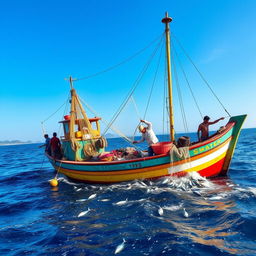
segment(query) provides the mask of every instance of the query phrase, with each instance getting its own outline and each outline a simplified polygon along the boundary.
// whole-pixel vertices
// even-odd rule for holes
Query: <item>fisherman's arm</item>
[[[211,125],[216,123],[220,121],[220,120],[224,120],[226,118],[222,117],[212,122],[209,122],[209,125]]]
[[[141,143],[141,142],[145,141],[145,137],[143,135],[142,138],[138,141],[133,141],[133,144]]]
[[[148,126],[148,129],[152,129],[152,123],[148,121],[144,120],[139,120],[144,123]]]

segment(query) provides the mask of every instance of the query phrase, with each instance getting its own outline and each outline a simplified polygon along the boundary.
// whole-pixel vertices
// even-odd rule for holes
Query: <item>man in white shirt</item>
[[[152,128],[152,123],[145,120],[139,120],[142,122],[146,124],[148,126],[146,127],[145,127],[142,125],[139,126],[139,130],[142,134],[142,136],[141,140],[137,141],[133,141],[133,144],[142,142],[146,140],[149,146],[148,149],[148,154],[149,156],[153,156],[154,154],[153,150],[151,146],[153,144],[158,143],[158,139],[155,134]]]

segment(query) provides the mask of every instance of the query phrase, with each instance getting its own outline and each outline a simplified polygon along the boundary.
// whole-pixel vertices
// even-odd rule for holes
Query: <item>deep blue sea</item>
[[[59,186],[53,189],[47,181],[54,177],[55,173],[52,167],[46,160],[43,154],[43,149],[38,149],[38,144],[6,146],[0,146],[0,165],[1,169],[0,182],[0,255],[78,255],[190,255],[256,255],[256,129],[244,129],[241,134],[229,172],[227,177],[207,180],[197,175],[179,179],[175,178],[163,178],[153,181],[134,181],[110,185],[91,185],[71,182],[63,176],[59,175]],[[108,139],[113,148],[125,146],[119,139]]]

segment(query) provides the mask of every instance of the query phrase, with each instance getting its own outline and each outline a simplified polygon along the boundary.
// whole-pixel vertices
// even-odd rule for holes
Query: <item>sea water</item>
[[[48,182],[55,174],[53,168],[44,158],[43,150],[38,148],[38,144],[6,146],[0,147],[0,163],[1,169],[0,182],[0,255],[142,255],[256,255],[256,129],[244,129],[241,133],[229,172],[227,177],[208,179],[203,178],[195,174],[180,179],[164,177],[154,181],[140,180],[109,185],[92,185],[72,182],[63,176],[59,175],[59,187],[51,188]],[[116,148],[127,146],[119,139],[109,139],[109,144]]]

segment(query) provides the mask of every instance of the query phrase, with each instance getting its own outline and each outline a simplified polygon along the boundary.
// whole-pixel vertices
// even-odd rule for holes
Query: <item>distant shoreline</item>
[[[19,143],[0,143],[0,146],[8,146],[23,145],[36,144],[40,144],[40,142],[23,142]]]

